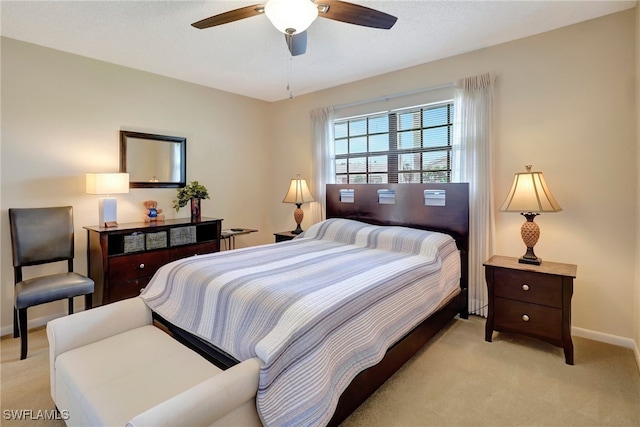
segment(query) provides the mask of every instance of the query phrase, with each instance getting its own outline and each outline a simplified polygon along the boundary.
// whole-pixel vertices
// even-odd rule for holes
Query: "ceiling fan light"
[[[295,34],[305,31],[318,16],[318,8],[311,0],[269,0],[265,6],[265,13],[274,26],[280,31],[286,34]]]

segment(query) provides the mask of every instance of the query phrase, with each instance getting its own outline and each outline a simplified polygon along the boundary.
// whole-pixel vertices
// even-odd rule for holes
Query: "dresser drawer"
[[[533,272],[497,268],[493,270],[494,278],[494,295],[519,301],[534,303],[558,308],[562,308],[562,279],[560,276],[548,275],[543,275]]]
[[[496,297],[494,301],[495,311],[495,320],[494,329],[502,331],[520,333],[539,338],[555,343],[560,343],[562,340],[562,316],[563,314],[561,309],[553,308]]]
[[[170,261],[168,250],[161,250],[131,255],[111,257],[109,261],[109,279],[112,281],[122,281],[151,276],[155,273],[158,268]]]
[[[147,276],[145,277],[129,280],[111,282],[109,285],[108,296],[110,302],[117,301],[133,297],[138,296],[143,288],[148,284],[152,277],[153,276]]]
[[[190,245],[171,248],[170,251],[171,256],[170,257],[172,261],[175,260],[192,256],[206,254],[220,251],[219,250],[219,244],[217,240],[214,241]]]

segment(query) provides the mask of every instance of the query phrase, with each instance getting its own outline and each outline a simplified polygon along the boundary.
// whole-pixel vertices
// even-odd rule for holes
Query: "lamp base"
[[[295,235],[302,233],[303,231],[300,225],[302,221],[304,216],[304,212],[301,208],[301,204],[296,203],[297,208],[294,212],[294,221],[295,219],[297,225],[296,229],[291,231],[292,234],[297,234]]]
[[[117,226],[117,202],[116,198],[111,197],[99,198],[99,226],[108,228]]]
[[[538,225],[534,221],[535,216],[539,214],[528,212],[530,213],[521,213],[527,220],[521,227],[521,236],[527,248],[526,253],[519,259],[519,263],[538,265],[542,264],[542,260],[536,256],[533,249],[539,238],[540,232]]]
[[[519,263],[535,265],[541,265],[542,261],[542,259],[537,257],[533,258],[529,258],[525,256],[523,256],[518,259]]]

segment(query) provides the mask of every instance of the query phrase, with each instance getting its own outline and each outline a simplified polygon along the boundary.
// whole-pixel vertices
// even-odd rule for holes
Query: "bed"
[[[218,366],[225,368],[257,355],[263,360],[257,399],[260,416],[266,425],[337,425],[344,419],[456,315],[467,318],[468,184],[327,185],[326,221],[315,224],[293,241],[192,258],[172,263],[159,271],[142,295],[159,323],[163,324],[182,342],[195,349]],[[374,323],[378,326],[369,331],[359,329]],[[325,341],[339,344],[328,351]],[[343,360],[342,364],[326,363],[337,358]],[[264,284],[270,294],[257,290]],[[309,321],[299,325],[301,317]],[[428,234],[418,230],[436,231]],[[328,390],[340,390],[339,395]]]

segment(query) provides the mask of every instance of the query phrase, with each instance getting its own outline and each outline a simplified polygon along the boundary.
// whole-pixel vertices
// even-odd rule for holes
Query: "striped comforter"
[[[424,319],[458,288],[460,273],[459,257],[454,241],[447,235],[400,227],[380,227],[343,219],[332,219],[314,225],[293,241],[193,257],[167,264],[158,271],[141,296],[150,308],[174,324],[208,341],[241,361],[257,356],[263,361],[256,400],[258,412],[264,424],[273,426],[326,425],[335,410],[339,396],[358,373],[380,361],[389,347]]]

